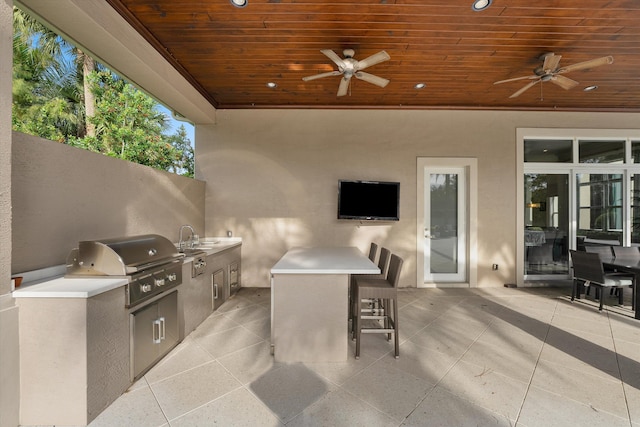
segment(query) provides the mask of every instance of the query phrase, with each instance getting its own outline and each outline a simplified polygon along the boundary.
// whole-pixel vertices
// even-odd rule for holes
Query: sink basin
[[[186,256],[190,257],[205,256],[206,252],[201,249],[197,248],[191,248],[193,249],[186,248],[188,249],[183,249],[182,251],[185,255]]]

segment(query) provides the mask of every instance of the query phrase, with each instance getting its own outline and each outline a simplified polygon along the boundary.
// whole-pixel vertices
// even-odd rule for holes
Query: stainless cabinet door
[[[225,276],[223,269],[220,269],[211,274],[211,283],[213,294],[213,306],[214,310],[218,309],[226,299],[226,295]]]
[[[157,345],[154,341],[158,340],[159,329],[157,321],[157,305],[153,304],[131,314],[132,343],[131,343],[133,351],[132,355],[133,377],[136,378],[151,364],[155,361],[158,355]]]
[[[157,344],[158,348],[158,356],[163,356],[177,344],[179,340],[178,317],[178,305],[177,292],[173,292],[158,301],[157,306],[158,319],[160,326],[160,342]]]

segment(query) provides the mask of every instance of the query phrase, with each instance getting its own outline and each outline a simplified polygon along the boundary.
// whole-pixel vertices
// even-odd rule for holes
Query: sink
[[[204,250],[197,248],[186,248],[181,251],[181,253],[183,253],[188,257],[206,256],[206,252]]]

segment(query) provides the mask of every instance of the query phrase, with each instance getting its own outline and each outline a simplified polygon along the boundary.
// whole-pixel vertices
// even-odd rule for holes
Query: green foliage
[[[14,8],[12,128],[15,130],[171,172],[193,177],[194,167],[193,150],[183,125],[175,134],[165,135],[167,117],[157,110],[159,103],[101,66],[83,76],[83,53],[18,9]],[[95,97],[95,115],[86,118],[83,83],[86,77],[89,81],[90,89]],[[95,126],[95,136],[86,136],[86,130],[89,123]]]

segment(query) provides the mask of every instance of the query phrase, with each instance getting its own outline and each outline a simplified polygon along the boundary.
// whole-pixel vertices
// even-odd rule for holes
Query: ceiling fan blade
[[[387,52],[383,50],[362,60],[357,62],[357,70],[364,70],[364,69],[379,63],[386,61],[390,59],[390,57]]]
[[[560,55],[556,55],[552,53],[551,54],[547,54],[544,58],[544,62],[542,68],[545,72],[545,73],[549,73],[553,72],[558,68],[560,60],[563,57]]]
[[[540,76],[532,75],[530,76],[526,76],[509,79],[498,81],[494,82],[494,86],[496,84],[500,84],[509,82],[527,79],[538,79],[539,77]]]
[[[328,72],[314,75],[308,76],[302,78],[303,81],[309,81],[325,77],[334,76],[342,74],[342,73],[343,72],[335,70],[337,71]]]
[[[568,90],[580,84],[576,81],[561,75],[555,75],[551,78],[551,82],[561,87],[566,90]]]
[[[348,92],[349,85],[350,81],[350,77],[345,76],[341,79],[339,87],[337,94],[338,97],[346,95]]]
[[[591,60],[578,63],[564,67],[560,68],[556,73],[566,73],[572,71],[593,68],[603,65],[612,64],[614,61],[612,56],[608,56],[604,57]]]
[[[321,50],[321,52],[330,59],[342,70],[344,67],[344,63],[343,59],[338,56],[334,51],[327,49]]]
[[[509,98],[515,98],[517,97],[533,86],[539,82],[540,82],[540,79],[534,81],[529,83],[519,90],[510,96]]]
[[[388,80],[365,72],[359,71],[355,73],[355,77],[375,85],[383,88],[387,86],[389,82],[389,80]]]

